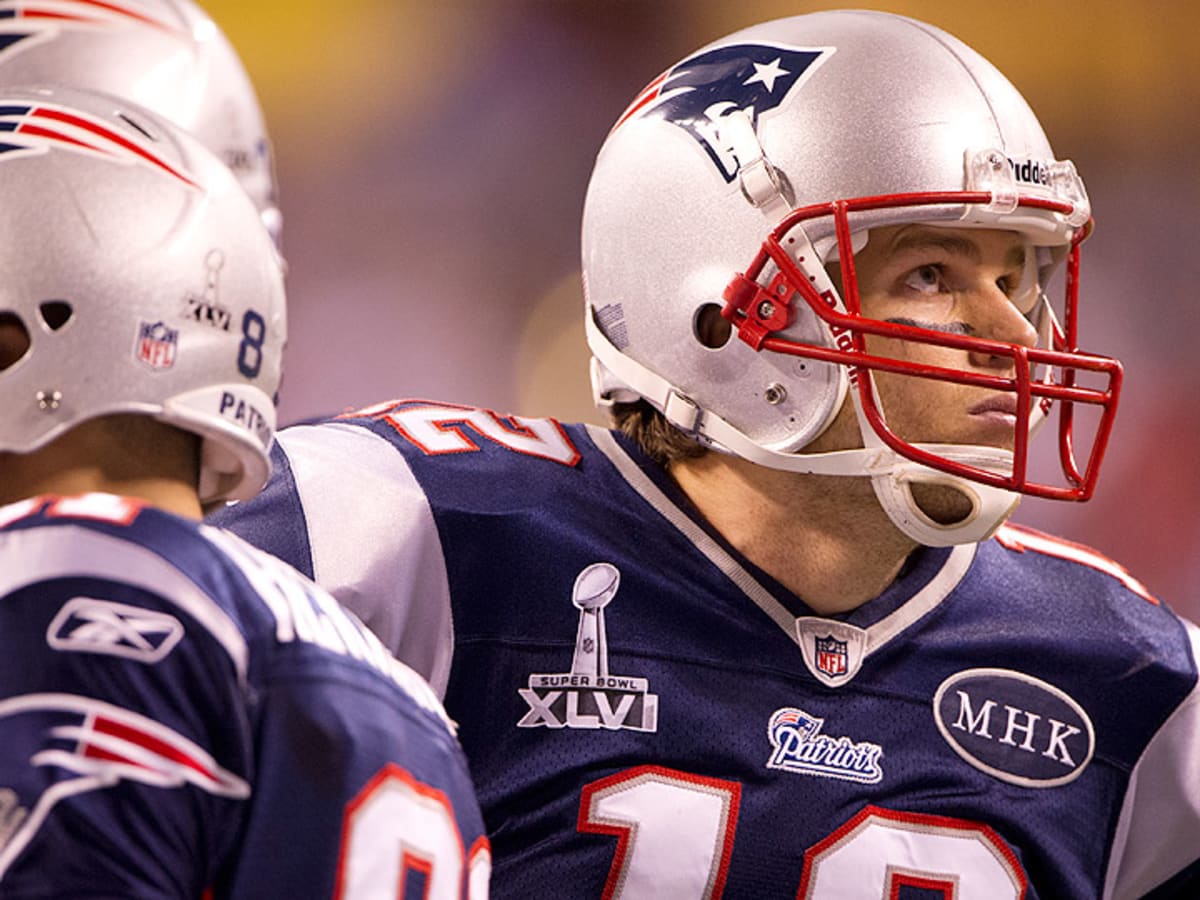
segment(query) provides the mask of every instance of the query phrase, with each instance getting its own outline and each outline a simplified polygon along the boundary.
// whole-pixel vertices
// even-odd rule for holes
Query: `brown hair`
[[[610,411],[615,427],[634,440],[642,451],[657,463],[664,466],[674,461],[700,457],[709,451],[692,437],[672,424],[646,400],[640,399],[633,402],[615,403]]]

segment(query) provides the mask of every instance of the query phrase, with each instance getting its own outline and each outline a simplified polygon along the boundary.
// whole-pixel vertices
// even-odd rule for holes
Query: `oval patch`
[[[933,711],[939,731],[957,754],[974,767],[1004,781],[1026,787],[1046,788],[1066,784],[1079,776],[1091,759],[1096,745],[1093,725],[1082,707],[1058,687],[1018,671],[979,668],[955,673],[940,685],[933,699]]]

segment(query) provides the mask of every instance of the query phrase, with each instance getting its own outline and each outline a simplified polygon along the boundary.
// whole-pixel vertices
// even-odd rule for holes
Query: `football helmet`
[[[1122,369],[1116,360],[1081,353],[1076,344],[1079,246],[1091,227],[1089,200],[1073,164],[1056,158],[1035,116],[1016,89],[988,61],[947,33],[915,20],[879,12],[830,10],[750,27],[704,47],[655,79],[621,116],[599,152],[587,193],[582,230],[582,262],[593,389],[600,406],[643,398],[703,444],[763,465],[797,472],[870,477],[882,507],[901,530],[925,545],[948,545],[985,539],[1010,514],[1021,494],[1077,500],[1091,496],[1117,404]],[[853,262],[875,227],[916,223],[1011,230],[1022,235],[1036,263],[1039,301],[1030,318],[1042,337],[1036,347],[864,317]],[[874,383],[877,370],[972,385],[1017,396],[1014,448],[909,442],[890,429]],[[964,350],[962,369],[926,365],[867,352],[868,334]],[[1058,414],[1061,477],[1038,481],[1029,475],[1029,439],[1052,411]],[[914,501],[914,485],[948,484],[970,500],[971,513],[953,524],[935,521]],[[849,396],[856,412],[863,447],[819,453],[804,451],[831,423]],[[968,354],[1011,359],[1010,376],[970,369]],[[736,337],[714,341],[711,322],[718,313],[736,329]],[[1061,302],[1052,304],[1046,286],[1065,259]],[[1084,445],[1087,462],[1077,465],[1074,453]],[[1081,442],[1082,419],[1095,435]]]
[[[282,228],[271,151],[258,99],[237,54],[213,20],[191,0],[0,0],[0,85],[67,85],[105,92],[129,99],[192,132],[234,172],[257,206],[278,246]]]
[[[202,436],[200,494],[203,503],[252,497],[267,480],[286,322],[282,261],[254,206],[229,170],[196,139],[163,118],[113,96],[63,88],[0,90],[0,317],[11,331],[16,322],[28,338],[23,353],[0,369],[0,451],[28,453],[87,419],[115,413],[144,414]]]

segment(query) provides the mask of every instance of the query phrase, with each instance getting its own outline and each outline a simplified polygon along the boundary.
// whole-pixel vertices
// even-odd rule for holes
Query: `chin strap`
[[[934,470],[900,456],[889,449],[871,474],[872,487],[884,512],[899,530],[922,545],[937,547],[979,542],[988,539],[1010,516],[1022,498],[1020,494]],[[978,446],[920,444],[918,448],[951,460],[1005,475],[1011,473],[1012,453],[1000,449]],[[924,512],[913,496],[913,485],[944,486],[969,500],[971,507],[967,515],[958,521],[948,524],[940,524]]]
[[[988,539],[1013,512],[1021,499],[1020,494],[939,471],[904,457],[887,447],[866,418],[859,391],[851,390],[863,445],[881,455],[869,473],[875,495],[887,516],[899,530],[922,545],[936,547],[978,542]],[[1010,450],[978,445],[936,444],[916,444],[917,448],[951,461],[1007,476],[1012,474],[1014,457]],[[952,490],[970,502],[970,510],[963,518],[948,524],[938,523],[922,509],[913,494],[914,485],[936,486]],[[863,371],[859,377],[873,378],[871,373]]]
[[[669,382],[622,354],[596,325],[590,307],[584,321],[591,354],[592,387],[597,405],[606,408],[615,403],[644,398],[660,411],[670,423],[694,436],[703,445],[775,469],[805,474],[869,477],[882,510],[900,531],[924,546],[948,546],[985,541],[1013,512],[1022,495],[934,470],[899,455],[885,444],[865,419],[857,391],[852,391],[865,448],[809,454],[785,453],[757,444],[737,428],[676,390]],[[971,511],[962,520],[943,526],[923,512],[911,492],[915,484],[941,485],[956,490],[971,502]],[[920,449],[957,462],[1006,475],[1012,472],[1013,453],[999,448],[949,444],[917,444]]]

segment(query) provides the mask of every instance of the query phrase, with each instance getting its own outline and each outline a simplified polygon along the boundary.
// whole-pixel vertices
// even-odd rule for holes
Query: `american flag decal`
[[[100,120],[79,112],[50,104],[30,104],[0,100],[0,163],[8,157],[44,153],[52,149],[62,149],[101,157],[117,162],[148,165],[197,189],[199,185],[186,174],[146,147],[135,142]]]

